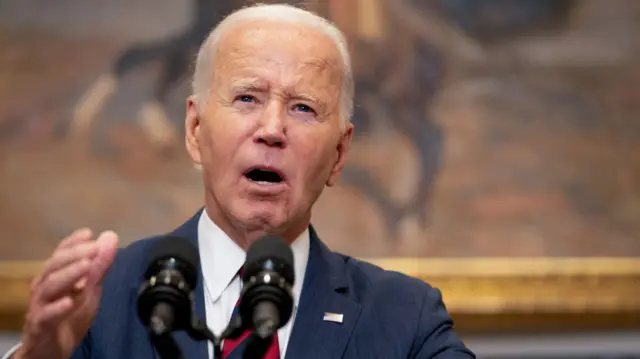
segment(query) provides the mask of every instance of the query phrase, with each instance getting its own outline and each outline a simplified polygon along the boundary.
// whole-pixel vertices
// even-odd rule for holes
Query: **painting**
[[[338,186],[325,190],[313,212],[313,222],[322,238],[331,248],[353,256],[375,259],[419,277],[431,268],[475,268],[474,261],[498,277],[495,258],[545,260],[551,258],[614,258],[612,262],[580,265],[586,271],[601,268],[606,282],[616,258],[627,257],[623,273],[636,284],[626,305],[640,310],[638,282],[640,247],[640,58],[640,3],[632,0],[353,0],[288,1],[311,9],[334,21],[345,33],[351,50],[356,91],[354,115],[355,136],[349,160]],[[79,226],[118,231],[124,244],[172,229],[194,214],[202,205],[201,173],[191,164],[184,149],[184,109],[195,52],[212,27],[229,12],[250,2],[238,0],[112,0],[108,2],[59,1],[54,4],[26,0],[0,3],[0,224],[5,234],[0,241],[0,261],[41,261],[49,255],[58,241]],[[564,274],[574,262],[552,269]]]

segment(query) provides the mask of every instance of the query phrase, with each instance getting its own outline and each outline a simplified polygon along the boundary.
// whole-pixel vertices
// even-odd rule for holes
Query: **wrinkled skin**
[[[309,224],[311,208],[325,187],[335,184],[345,161],[353,133],[352,125],[341,125],[339,102],[343,73],[338,49],[329,38],[317,30],[300,25],[263,21],[237,25],[222,37],[214,62],[210,90],[203,98],[191,97],[187,100],[186,131],[187,148],[193,161],[202,167],[206,194],[206,210],[216,223],[245,250],[252,241],[267,233],[282,235],[286,241],[293,241]],[[253,166],[270,167],[283,175],[284,181],[277,185],[258,185],[246,179],[243,173]]]

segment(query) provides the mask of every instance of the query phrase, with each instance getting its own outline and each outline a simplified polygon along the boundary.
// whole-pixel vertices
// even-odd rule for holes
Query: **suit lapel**
[[[320,240],[311,226],[310,231],[310,245],[309,258],[303,284],[302,292],[286,354],[286,359],[325,358],[340,358],[343,354],[362,309],[360,304],[347,296],[349,287],[344,266],[344,258],[331,252]],[[175,338],[183,353],[184,358],[193,359],[208,359],[208,342],[195,342],[183,330],[174,334]],[[198,224],[202,209],[190,219],[170,234],[188,239],[198,249]],[[200,266],[198,273],[198,281],[194,293],[194,315],[202,321],[206,321],[202,271]],[[324,320],[325,313],[342,314],[342,323]]]
[[[332,253],[320,240],[314,230],[310,227],[310,252],[300,300],[286,354],[286,359],[321,358],[340,358],[343,354],[352,332],[361,312],[361,305],[347,296],[348,282],[345,272],[344,261],[342,257]],[[342,323],[325,320],[325,313],[342,314]]]
[[[183,353],[183,357],[189,359],[208,359],[208,345],[206,341],[197,342],[190,338],[187,333],[183,331],[179,331],[174,334],[174,336]],[[171,233],[171,235],[180,236],[186,238],[198,249],[198,224],[202,209],[190,219],[181,226]],[[194,293],[194,315],[203,322],[206,322],[206,318],[204,298],[202,266],[198,267],[198,275],[197,284]]]

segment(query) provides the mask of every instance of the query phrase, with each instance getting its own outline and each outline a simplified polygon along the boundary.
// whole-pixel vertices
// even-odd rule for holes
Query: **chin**
[[[263,230],[267,232],[280,228],[286,221],[285,211],[282,206],[278,206],[274,203],[255,203],[252,205],[250,204],[243,206],[236,211],[236,219],[242,223],[250,230]]]

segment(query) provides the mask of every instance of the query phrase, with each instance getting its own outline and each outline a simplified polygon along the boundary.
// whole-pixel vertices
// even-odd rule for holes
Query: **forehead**
[[[319,81],[339,84],[343,75],[343,68],[340,54],[335,44],[329,37],[318,30],[298,24],[268,21],[255,21],[237,25],[225,33],[218,44],[214,65],[216,77],[258,76],[273,77],[278,81],[293,80],[298,82]]]

